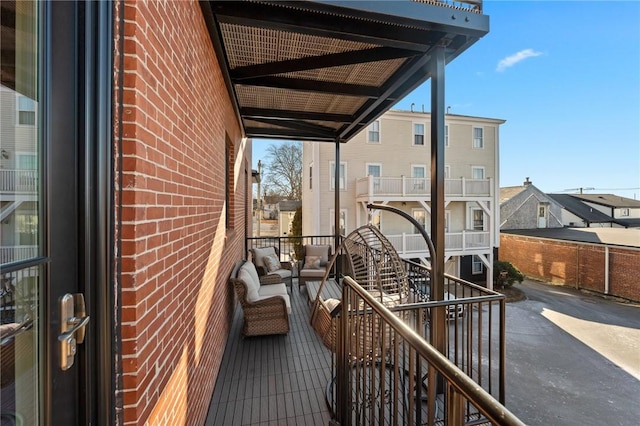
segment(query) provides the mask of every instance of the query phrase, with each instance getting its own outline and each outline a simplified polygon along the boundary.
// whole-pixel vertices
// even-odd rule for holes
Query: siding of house
[[[358,134],[349,142],[340,146],[341,162],[346,162],[346,188],[340,192],[341,209],[348,209],[347,230],[351,231],[358,226],[355,200],[356,180],[367,176],[367,164],[376,163],[381,165],[381,176],[411,177],[413,165],[425,165],[428,177],[431,162],[430,145],[430,119],[428,114],[393,111],[389,111],[380,118],[380,143],[367,143],[367,129]],[[446,120],[449,127],[449,145],[446,149],[446,164],[450,166],[450,177],[472,179],[472,166],[480,166],[485,168],[485,178],[493,178],[497,177],[496,151],[498,127],[498,120],[448,115]],[[305,172],[303,178],[303,212],[322,210],[319,229],[307,228],[313,226],[307,219],[303,219],[303,233],[330,233],[334,217],[329,218],[329,212],[334,206],[334,194],[331,188],[330,165],[335,159],[335,145],[325,143],[304,143],[303,148],[304,155],[303,159]],[[413,145],[413,123],[425,124],[425,144],[421,146]],[[474,127],[482,127],[484,131],[484,149],[472,149]],[[313,189],[309,191],[308,168],[313,161],[315,174],[317,168],[318,178],[314,180]],[[451,231],[463,230],[467,222],[456,215],[451,218],[457,220],[451,224]],[[406,226],[406,220],[391,223],[404,223],[403,227],[395,228],[383,226],[384,232],[409,232],[410,228]],[[456,211],[461,208],[452,203],[446,209]],[[366,218],[361,211],[361,223],[366,223]],[[312,153],[313,144],[317,146]],[[414,208],[420,208],[416,202]]]
[[[198,2],[127,2],[117,14],[124,13],[124,67],[122,101],[122,141],[116,140],[115,149],[122,154],[121,169],[116,169],[116,187],[122,183],[121,192],[116,191],[116,202],[121,205],[120,228],[116,236],[122,246],[115,249],[121,256],[121,273],[116,284],[121,291],[121,370],[119,395],[123,409],[118,418],[126,425],[159,424],[165,425],[204,424],[227,337],[235,297],[227,281],[234,263],[243,257],[246,222],[250,213],[246,200],[252,164],[245,154],[249,142],[243,141]],[[230,174],[231,203],[225,204],[225,149],[229,150],[232,165]]]
[[[640,301],[640,285],[637,278],[640,274],[640,250],[615,246],[608,246],[609,256],[609,290],[605,289],[605,263],[607,246],[567,241],[562,241],[518,235],[501,234],[500,260],[511,262],[527,276],[536,279],[612,295],[632,300]]]
[[[501,229],[535,229],[539,227],[538,218],[538,210],[541,203],[547,206],[546,228],[559,228],[563,227],[562,218],[562,207],[550,198],[533,186],[529,186],[521,192],[509,199],[503,202],[500,206],[500,217]]]

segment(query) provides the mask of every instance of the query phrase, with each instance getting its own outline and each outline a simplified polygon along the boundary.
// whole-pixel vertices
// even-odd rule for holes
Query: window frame
[[[336,209],[333,208],[329,209],[329,229],[331,230],[332,234],[332,235],[336,235],[336,233],[334,227],[335,223],[334,222],[335,210]],[[347,235],[348,217],[348,209],[340,208],[340,213],[341,217],[344,213],[344,234],[339,234],[345,236]]]
[[[481,180],[486,179],[486,175],[485,170],[486,172],[485,166],[478,166],[472,165],[471,168],[471,179],[476,180]],[[481,170],[482,172],[482,177],[478,178],[476,178],[474,172],[476,170]]]
[[[475,231],[482,232],[487,230],[486,227],[485,213],[482,208],[476,207],[470,207],[469,222],[469,229],[473,231]],[[476,212],[480,212],[482,219],[482,228],[478,230],[476,223],[475,214]]]
[[[340,163],[340,167],[344,166],[344,173],[340,175],[340,181],[341,187],[338,189],[341,191],[345,191],[347,186],[346,181],[347,183],[347,162],[341,161]],[[329,165],[330,169],[329,178],[330,179],[329,186],[330,190],[335,190],[335,169],[336,169],[334,160],[331,160]]]
[[[472,255],[471,265],[471,269],[472,275],[479,275],[483,273],[484,271],[484,264],[480,258],[480,257],[476,255]],[[480,266],[478,270],[476,267],[476,265]]]
[[[426,146],[426,126],[424,123],[418,122],[413,122],[412,125],[412,145],[415,146]],[[422,134],[417,133],[416,130],[416,126],[422,126]],[[416,141],[416,137],[418,136],[422,136],[422,143],[417,143]]]
[[[472,148],[475,149],[484,149],[484,127],[477,126],[473,126],[472,129]],[[477,137],[476,136],[476,130],[480,130],[481,134],[479,138]]]
[[[37,113],[38,109],[37,102],[30,98],[19,93],[16,93],[16,105],[15,103],[16,111],[16,120],[15,122],[16,126],[27,127],[34,127],[37,125],[38,119]],[[33,112],[33,123],[20,123],[21,112]],[[21,98],[30,101],[33,107],[33,110],[27,109],[22,109],[20,103]]]
[[[366,139],[368,144],[380,144],[381,142],[381,133],[380,129],[381,125],[380,120],[374,120],[367,128],[367,135]],[[371,139],[372,134],[376,134],[377,136],[377,141],[372,138]],[[375,128],[377,124],[377,131]]]
[[[445,147],[449,147],[449,126],[450,125],[446,124],[445,125],[444,143]]]
[[[426,220],[427,213],[425,209],[423,208],[412,208],[411,210],[411,214],[414,219],[419,222],[421,221],[416,218],[416,213],[420,211],[423,215],[423,221],[422,225],[429,234],[430,230],[427,227],[427,218]],[[419,230],[413,224],[413,228],[414,234],[420,234]]]
[[[382,177],[382,163],[372,162],[367,162],[366,164],[365,162],[366,171],[365,169],[366,176],[372,175],[370,172],[369,167],[372,166],[377,166],[379,169],[379,176],[373,175],[375,177]]]

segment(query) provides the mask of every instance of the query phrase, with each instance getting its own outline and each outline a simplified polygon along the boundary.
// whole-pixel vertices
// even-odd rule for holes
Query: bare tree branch
[[[291,200],[300,200],[302,189],[302,145],[298,142],[285,142],[278,144],[272,144],[267,147],[267,156],[265,164],[265,177],[264,181],[271,191],[280,195],[284,198]]]

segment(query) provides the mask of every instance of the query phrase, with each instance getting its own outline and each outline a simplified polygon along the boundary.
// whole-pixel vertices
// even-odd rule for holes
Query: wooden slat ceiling
[[[489,31],[489,17],[481,13],[481,1],[470,0],[466,3],[424,0],[420,1],[398,1],[202,1],[201,4],[226,82],[247,137],[321,141],[347,141],[429,77],[431,50],[436,46],[445,46],[448,63]]]

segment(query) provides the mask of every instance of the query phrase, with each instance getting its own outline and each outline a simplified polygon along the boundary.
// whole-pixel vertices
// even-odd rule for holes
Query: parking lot
[[[505,405],[528,425],[620,425],[631,426],[640,424],[640,305],[609,300],[568,288],[552,286],[531,281],[526,281],[519,286],[526,294],[527,300],[507,304],[507,400]]]

